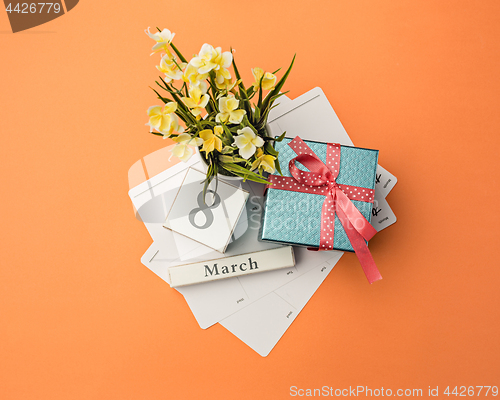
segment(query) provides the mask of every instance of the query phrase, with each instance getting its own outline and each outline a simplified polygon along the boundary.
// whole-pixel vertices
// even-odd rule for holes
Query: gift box
[[[275,148],[279,153],[278,158],[283,176],[271,175],[268,180],[272,183],[267,189],[260,235],[261,240],[304,246],[325,250],[356,251],[361,261],[360,253],[370,253],[362,248],[376,231],[370,224],[373,204],[378,152],[374,150],[312,141],[303,141],[298,137],[294,139],[287,138],[275,143]]]

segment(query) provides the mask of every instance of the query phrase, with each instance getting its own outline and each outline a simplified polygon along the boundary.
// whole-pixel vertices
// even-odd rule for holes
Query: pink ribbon
[[[326,164],[322,162],[302,139],[296,137],[288,144],[298,156],[289,161],[289,169],[293,177],[286,177],[275,175],[268,177],[273,189],[301,192],[304,193],[326,195],[322,208],[320,240],[319,248],[310,248],[310,250],[333,250],[335,214],[337,215],[359,260],[365,274],[370,284],[382,278],[364,240],[369,241],[377,232],[350,200],[355,200],[373,203],[374,197],[374,190],[355,186],[338,184],[336,180],[339,173],[340,163],[340,144],[327,143],[327,151]],[[296,160],[304,165],[310,172],[301,170],[295,165]]]

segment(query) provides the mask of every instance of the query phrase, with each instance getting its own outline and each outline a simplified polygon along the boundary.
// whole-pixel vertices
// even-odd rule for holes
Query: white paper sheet
[[[337,255],[326,263],[319,265],[241,310],[222,320],[220,324],[231,332],[262,356],[267,356],[283,335],[333,268],[343,253],[337,252]]]

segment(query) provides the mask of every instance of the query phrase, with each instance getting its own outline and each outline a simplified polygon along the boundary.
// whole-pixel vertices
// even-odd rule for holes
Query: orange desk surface
[[[38,27],[12,35],[6,13],[0,12],[1,85],[0,96],[1,155],[0,386],[0,399],[284,399],[294,397],[292,388],[355,387],[406,389],[439,387],[440,399],[446,386],[500,386],[499,150],[500,142],[500,3],[496,1],[276,1],[231,2],[225,1],[108,1],[82,0],[69,14]],[[175,44],[189,56],[198,52],[204,42],[227,49],[232,46],[245,81],[252,81],[250,68],[258,66],[270,71],[286,66],[295,52],[297,61],[286,85],[291,99],[320,85],[356,145],[380,150],[380,163],[400,180],[388,199],[399,221],[371,241],[370,248],[384,279],[369,286],[354,254],[344,256],[269,356],[264,359],[219,325],[206,330],[200,329],[181,295],[139,263],[151,240],[142,223],[135,219],[128,195],[127,171],[135,161],[167,144],[148,132],[146,109],[157,102],[149,86],[155,85],[157,56],[149,57],[153,41],[142,32],[146,27],[167,27],[176,33]]]

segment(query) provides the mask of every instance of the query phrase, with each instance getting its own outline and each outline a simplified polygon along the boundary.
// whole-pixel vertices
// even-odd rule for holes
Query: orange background
[[[490,1],[254,1],[245,6],[236,1],[107,1],[83,0],[70,13],[50,23],[13,35],[5,12],[0,12],[1,77],[0,116],[2,135],[0,313],[0,399],[288,399],[291,385],[303,388],[365,386],[373,388],[423,388],[452,385],[500,385],[500,334],[499,189],[500,2]],[[388,199],[399,221],[373,239],[370,247],[384,279],[370,287],[354,255],[346,253],[269,356],[264,359],[219,325],[202,331],[181,295],[143,266],[139,259],[152,241],[141,222],[135,219],[128,195],[127,171],[135,161],[167,144],[148,132],[146,109],[157,102],[149,86],[155,84],[157,57],[149,57],[153,41],[142,32],[146,27],[167,27],[177,34],[174,43],[190,57],[205,43],[236,49],[235,57],[246,81],[251,81],[250,68],[258,66],[270,71],[287,65],[295,52],[298,58],[286,86],[292,98],[320,85],[356,145],[380,150],[380,163],[400,180]]]

